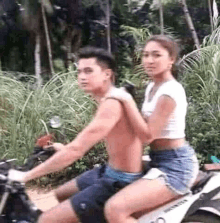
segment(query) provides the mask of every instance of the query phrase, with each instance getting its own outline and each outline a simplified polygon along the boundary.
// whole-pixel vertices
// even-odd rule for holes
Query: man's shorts
[[[118,191],[130,183],[143,176],[142,173],[133,174],[131,173],[127,173],[115,170],[108,166],[104,165],[100,167],[97,167],[91,170],[84,173],[76,178],[78,188],[81,191],[71,197],[70,200],[75,212],[76,212],[78,217],[82,223],[102,223],[106,222],[103,211],[105,202],[113,195]]]

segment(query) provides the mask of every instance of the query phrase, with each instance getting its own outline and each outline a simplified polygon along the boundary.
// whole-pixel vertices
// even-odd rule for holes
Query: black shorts
[[[82,223],[102,223],[106,222],[103,211],[105,202],[113,195],[118,191],[130,183],[123,181],[116,180],[110,177],[104,176],[106,166],[104,166],[95,168],[91,170],[84,173],[76,178],[78,187],[81,191],[74,195],[70,199],[72,205],[78,217]]]

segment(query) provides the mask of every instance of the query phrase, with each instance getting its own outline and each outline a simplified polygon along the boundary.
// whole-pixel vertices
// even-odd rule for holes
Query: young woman
[[[142,108],[142,116],[139,112],[131,96],[123,90],[112,91],[109,96],[117,99],[121,101],[126,109],[131,124],[133,128],[138,134],[143,142],[150,145],[150,156],[151,158],[150,167],[142,178],[123,189],[109,199],[105,206],[105,214],[108,222],[113,223],[133,223],[138,221],[132,216],[136,213],[146,210],[151,210],[175,198],[188,192],[194,181],[198,173],[198,162],[194,151],[185,140],[185,117],[187,109],[187,104],[185,92],[181,84],[177,82],[173,75],[172,71],[178,55],[178,47],[175,41],[168,36],[156,35],[148,39],[144,48],[142,62],[145,70],[151,81],[146,89],[145,98]]]

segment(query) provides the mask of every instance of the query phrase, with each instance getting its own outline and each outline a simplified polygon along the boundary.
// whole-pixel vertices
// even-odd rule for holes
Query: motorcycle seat
[[[191,187],[192,192],[198,191],[199,190],[203,188],[203,187],[213,175],[213,173],[211,172],[207,172],[214,169],[214,166],[210,166],[213,164],[206,164],[204,165],[205,169],[203,168],[206,171],[202,171],[200,170],[198,174],[196,179]],[[148,155],[144,155],[143,157],[142,155],[142,160],[145,167],[148,166],[148,165],[150,161],[150,157]],[[216,163],[215,165],[216,171],[218,166],[220,171],[220,165],[219,163],[217,167]]]
[[[213,163],[209,164],[204,164],[202,169],[205,171],[220,171],[220,163]]]
[[[192,193],[194,194],[202,190],[202,189],[213,175],[213,174],[214,173],[210,172],[199,171],[198,175],[194,183],[191,188]]]

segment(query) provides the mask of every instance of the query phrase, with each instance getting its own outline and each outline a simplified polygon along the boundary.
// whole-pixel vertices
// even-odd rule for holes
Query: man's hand
[[[26,182],[26,179],[25,179],[28,172],[24,172],[13,169],[10,169],[8,175],[8,179],[12,181],[22,182]]]
[[[64,149],[65,147],[66,146],[61,143],[52,143],[51,145],[43,147],[45,148],[43,149],[46,149],[50,147],[54,148],[55,151],[60,151]]]
[[[117,99],[122,102],[128,102],[133,100],[132,96],[127,92],[126,91],[124,87],[120,87],[122,88],[114,88],[107,94],[105,98],[107,99],[108,98],[113,98]]]

